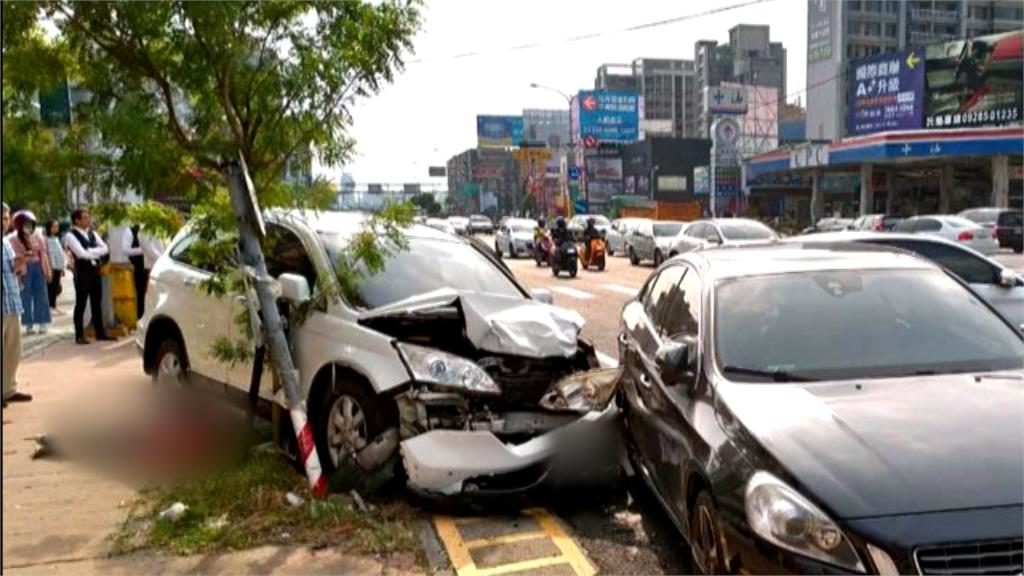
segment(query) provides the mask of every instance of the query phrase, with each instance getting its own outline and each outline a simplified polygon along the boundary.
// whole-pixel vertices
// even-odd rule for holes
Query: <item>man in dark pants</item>
[[[77,209],[72,212],[72,228],[65,238],[65,244],[75,257],[74,268],[74,285],[76,293],[76,299],[73,318],[77,344],[88,344],[84,332],[84,313],[87,300],[90,306],[91,316],[97,340],[115,340],[106,334],[104,325],[101,305],[102,293],[102,285],[99,269],[109,256],[109,250],[104,242],[91,228],[91,216],[87,209]]]
[[[141,319],[144,312],[146,290],[148,282],[148,271],[145,265],[143,248],[140,239],[140,227],[137,223],[125,231],[123,240],[123,249],[133,267],[133,278],[135,289],[137,309],[137,319]]]

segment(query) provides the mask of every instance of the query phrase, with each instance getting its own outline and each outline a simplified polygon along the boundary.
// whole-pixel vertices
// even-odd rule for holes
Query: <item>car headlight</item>
[[[439,387],[452,389],[458,391],[486,395],[501,395],[501,389],[482,368],[470,360],[434,349],[399,342],[396,347],[405,362],[414,380]]]
[[[745,506],[748,523],[756,534],[775,545],[793,552],[818,560],[860,572],[865,572],[864,567],[853,546],[843,532],[826,514],[796,491],[769,473],[761,471],[754,474],[747,484],[745,499]]]

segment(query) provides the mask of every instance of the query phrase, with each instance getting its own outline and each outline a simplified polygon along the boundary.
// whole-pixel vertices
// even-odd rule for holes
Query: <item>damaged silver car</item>
[[[363,279],[344,297],[317,299],[317,293],[341,293],[322,283],[336,282],[334,265],[366,219],[360,214],[283,212],[267,214],[267,234],[275,248],[266,255],[269,272],[279,279],[282,300],[297,304],[313,304],[313,310],[291,333],[294,355],[320,458],[326,471],[341,484],[361,476],[389,477],[401,462],[411,490],[428,495],[517,491],[531,487],[545,479],[553,458],[578,438],[593,438],[615,415],[612,399],[619,372],[599,369],[593,345],[579,337],[584,321],[577,313],[552,306],[549,291],[526,291],[488,250],[468,241],[417,224],[405,232],[408,246],[390,257],[383,272]],[[242,336],[234,319],[244,303],[220,301],[196,287],[209,272],[190,262],[189,247],[194,239],[186,227],[153,269],[146,314],[137,333],[146,371],[159,380],[208,380],[241,391],[249,390],[252,362],[228,367],[209,358],[210,343],[223,335],[235,341]],[[265,373],[259,397],[284,408],[284,397]]]

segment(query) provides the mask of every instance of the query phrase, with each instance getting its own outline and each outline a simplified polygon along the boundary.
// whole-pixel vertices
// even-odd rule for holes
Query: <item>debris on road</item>
[[[290,506],[294,508],[300,507],[305,503],[304,499],[293,492],[289,492],[285,495],[285,499]]]
[[[365,513],[374,511],[374,506],[371,504],[367,504],[361,496],[356,490],[351,490],[350,494],[351,494],[353,501],[358,509]]]
[[[159,514],[159,518],[162,520],[174,522],[182,518],[188,509],[186,505],[181,502],[176,502],[170,506]]]
[[[226,528],[228,525],[228,515],[229,514],[225,513],[215,518],[210,518],[205,522],[205,526],[209,529],[214,530],[220,530]]]
[[[648,537],[643,527],[642,517],[638,514],[627,510],[623,510],[614,514],[613,519],[615,523],[634,532],[634,537],[638,543],[644,543],[648,542]]]

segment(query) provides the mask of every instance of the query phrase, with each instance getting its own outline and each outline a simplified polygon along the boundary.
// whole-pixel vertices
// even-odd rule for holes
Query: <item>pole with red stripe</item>
[[[259,306],[259,314],[250,308],[250,317],[255,323],[258,317],[262,317],[262,327],[253,326],[254,338],[258,339],[262,336],[270,356],[271,364],[278,374],[287,398],[290,416],[296,436],[300,454],[313,496],[320,498],[326,496],[327,488],[308,418],[305,403],[299,394],[299,375],[294,365],[273,288],[274,280],[269,276],[260,241],[266,236],[264,224],[244,159],[240,153],[238,161],[227,163],[225,167],[229,191],[239,228],[239,238],[243,265],[251,267],[255,278],[254,286]],[[251,307],[255,305],[251,296],[248,303]]]

